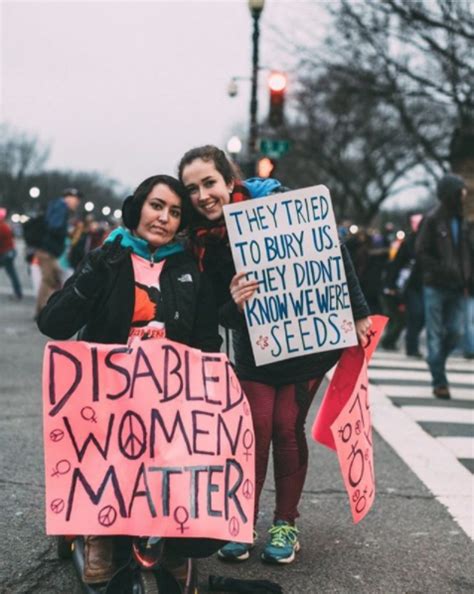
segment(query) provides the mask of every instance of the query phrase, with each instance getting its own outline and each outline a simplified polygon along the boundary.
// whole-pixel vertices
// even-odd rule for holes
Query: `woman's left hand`
[[[232,279],[230,286],[230,291],[232,298],[240,312],[242,312],[246,301],[250,299],[258,288],[259,282],[255,280],[246,280],[245,277],[247,272],[243,271],[236,274]]]
[[[359,343],[361,346],[365,346],[367,341],[367,333],[372,325],[372,321],[370,317],[366,317],[355,321],[355,328]]]

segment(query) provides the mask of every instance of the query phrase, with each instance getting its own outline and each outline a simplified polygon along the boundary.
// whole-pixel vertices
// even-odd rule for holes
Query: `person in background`
[[[77,268],[83,259],[88,253],[102,244],[105,235],[105,231],[95,219],[93,214],[87,214],[82,221],[78,221],[71,235],[71,239],[68,254],[68,260],[69,264],[74,271]]]
[[[0,268],[4,268],[11,281],[14,294],[13,299],[21,300],[23,296],[22,287],[16,270],[15,263],[16,253],[14,236],[11,228],[6,221],[7,211],[5,208],[0,208]]]
[[[44,219],[45,228],[42,241],[34,253],[41,271],[41,281],[37,297],[36,308],[36,318],[45,305],[52,293],[60,289],[62,285],[62,274],[58,259],[64,251],[68,229],[69,214],[77,210],[81,202],[82,194],[76,188],[69,188],[64,190],[61,197],[48,203]]]
[[[420,262],[416,259],[415,246],[418,231],[423,215],[416,213],[409,216],[409,222],[411,230],[402,241],[395,256],[388,269],[387,273],[385,295],[391,295],[393,299],[398,301],[399,306],[403,306],[403,317],[400,326],[391,327],[392,320],[390,320],[388,328],[382,340],[382,346],[389,350],[388,346],[395,349],[395,343],[404,326],[406,328],[405,339],[405,352],[408,357],[422,358],[419,347],[419,337],[424,325],[424,310],[422,276]]]
[[[198,260],[201,269],[210,275],[218,303],[220,324],[232,329],[236,371],[251,408],[256,439],[256,502],[254,524],[257,519],[259,499],[265,479],[271,443],[273,447],[274,471],[276,491],[276,507],[268,540],[261,557],[264,562],[283,564],[291,563],[300,547],[295,520],[299,516],[298,505],[305,481],[308,462],[308,449],[304,426],[311,402],[325,374],[339,359],[341,351],[331,351],[299,357],[257,367],[254,358],[243,312],[243,305],[256,289],[255,281],[245,281],[243,272],[236,275],[223,214],[223,205],[263,197],[282,190],[280,182],[273,179],[252,178],[243,182],[236,178],[235,171],[223,151],[211,145],[190,149],[179,162],[179,176],[188,191],[194,212],[190,230],[190,245]],[[342,244],[342,253],[357,334],[361,342],[370,328],[369,310],[361,290],[347,251]],[[240,561],[247,560],[254,545],[232,541],[218,551],[221,560]]]
[[[445,369],[447,357],[459,344],[462,332],[464,299],[468,294],[473,281],[472,248],[467,227],[463,217],[463,204],[467,191],[464,180],[456,175],[448,174],[438,181],[437,194],[440,203],[424,217],[416,242],[416,255],[422,267],[426,330],[427,330],[428,363],[432,378],[433,393],[436,398],[450,399],[450,391]]]
[[[125,228],[119,227],[108,236],[103,246],[90,252],[74,274],[60,291],[53,294],[39,315],[37,323],[41,332],[56,340],[66,340],[81,330],[78,339],[95,343],[126,344],[130,341],[159,339],[163,337],[209,352],[218,352],[221,344],[218,328],[217,314],[212,292],[205,276],[200,274],[193,258],[174,237],[187,223],[187,197],[183,186],[177,179],[166,175],[155,175],[144,180],[124,202],[122,212]],[[117,569],[114,559],[114,537],[86,536],[83,579],[88,584],[104,583],[110,580]],[[178,577],[187,562],[180,557],[203,557],[214,553],[224,542],[211,539],[184,539],[166,539],[164,563]]]

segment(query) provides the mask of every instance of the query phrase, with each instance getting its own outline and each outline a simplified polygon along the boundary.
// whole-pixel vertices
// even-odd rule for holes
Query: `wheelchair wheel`
[[[58,558],[64,560],[71,559],[73,551],[72,548],[72,540],[71,540],[64,536],[58,536],[57,539],[57,554]]]
[[[145,571],[141,570],[139,574],[139,582],[141,590],[141,594],[160,594],[160,590],[157,583],[156,578],[153,572],[149,571]]]

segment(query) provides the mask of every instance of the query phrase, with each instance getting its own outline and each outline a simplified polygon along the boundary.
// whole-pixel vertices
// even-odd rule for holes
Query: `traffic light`
[[[270,75],[268,80],[268,84],[270,92],[270,100],[269,123],[271,127],[278,127],[283,124],[284,114],[284,103],[287,81],[285,73],[273,71]]]
[[[268,157],[261,157],[257,162],[257,170],[256,172],[258,177],[265,178],[270,178],[276,166],[276,162]]]

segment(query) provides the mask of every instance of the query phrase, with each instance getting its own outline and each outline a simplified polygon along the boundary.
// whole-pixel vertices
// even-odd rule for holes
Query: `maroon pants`
[[[270,443],[273,447],[274,473],[276,493],[276,506],[273,518],[293,522],[299,516],[297,508],[306,477],[308,458],[308,448],[305,432],[305,422],[310,405],[323,378],[316,378],[307,382],[308,394],[298,402],[296,396],[296,388],[293,384],[276,387],[251,381],[240,381],[251,407],[256,441],[256,484],[255,521],[257,517],[259,501],[265,479],[268,463]]]

